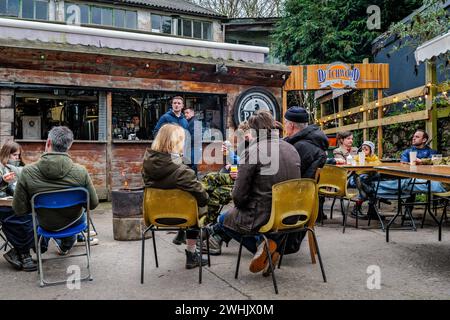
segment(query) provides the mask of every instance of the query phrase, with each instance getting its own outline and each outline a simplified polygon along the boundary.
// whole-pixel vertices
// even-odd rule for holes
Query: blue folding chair
[[[43,271],[42,262],[41,243],[43,238],[49,238],[60,239],[81,234],[85,240],[85,246],[86,252],[82,254],[63,256],[65,257],[48,258],[45,260],[51,260],[72,257],[87,256],[87,267],[88,275],[77,280],[77,281],[92,280],[90,269],[90,242],[89,231],[90,212],[89,193],[87,189],[80,187],[76,187],[53,191],[41,192],[34,195],[31,200],[34,232],[35,246],[37,248],[38,268],[40,279],[40,286],[53,285],[66,283],[66,280],[51,282],[45,281]],[[86,222],[80,224],[60,231],[55,232],[46,230],[38,225],[38,218],[40,209],[44,209],[63,210],[78,205],[86,208]],[[83,233],[87,229],[87,236]]]

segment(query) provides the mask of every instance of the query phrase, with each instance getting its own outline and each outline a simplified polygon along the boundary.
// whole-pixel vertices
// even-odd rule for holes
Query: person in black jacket
[[[297,106],[293,106],[287,110],[284,116],[285,118],[285,128],[287,136],[284,140],[293,145],[299,154],[301,159],[301,177],[306,178],[315,179],[317,169],[322,168],[325,164],[327,160],[327,150],[329,146],[328,138],[320,128],[316,125],[309,125],[309,116],[307,112],[304,108]],[[323,213],[323,198],[319,203],[319,220],[328,218]],[[296,246],[292,251],[297,251],[305,233],[301,233],[300,236],[295,239]],[[289,235],[288,244],[290,244],[297,233]]]
[[[297,106],[293,106],[287,110],[284,116],[285,118],[286,136],[285,141],[293,145],[299,154],[301,159],[301,174],[302,178],[307,178],[314,179],[317,169],[323,167],[327,159],[327,154],[326,152],[329,146],[328,139],[324,132],[316,125],[309,125],[309,116],[307,112],[304,108]]]

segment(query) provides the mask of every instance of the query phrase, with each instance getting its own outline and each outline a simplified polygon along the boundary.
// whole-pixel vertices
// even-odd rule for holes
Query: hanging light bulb
[[[417,99],[421,102],[422,101],[422,97],[420,97]]]
[[[362,106],[359,110],[362,112],[363,110],[364,112],[364,108]]]
[[[377,102],[374,104],[378,107],[379,106],[379,102]]]
[[[397,103],[398,101],[398,97],[394,97],[393,100],[394,103]]]

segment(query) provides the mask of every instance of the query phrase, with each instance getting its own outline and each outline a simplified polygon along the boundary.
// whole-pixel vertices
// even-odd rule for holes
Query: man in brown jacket
[[[220,216],[217,223],[212,228],[214,235],[218,235],[225,241],[232,239],[241,241],[242,235],[256,232],[268,222],[271,213],[272,191],[272,186],[280,182],[292,179],[300,178],[300,156],[294,147],[288,143],[279,139],[278,132],[275,128],[275,122],[271,114],[265,111],[259,111],[249,118],[250,128],[256,130],[258,136],[251,141],[240,162],[238,174],[232,194],[235,207],[228,212]],[[246,237],[243,242],[244,246],[255,255],[250,266],[250,270],[255,273],[263,270],[268,264],[268,253],[265,249],[261,237]],[[276,260],[279,256],[276,252],[278,239],[270,239],[269,246],[270,253]]]

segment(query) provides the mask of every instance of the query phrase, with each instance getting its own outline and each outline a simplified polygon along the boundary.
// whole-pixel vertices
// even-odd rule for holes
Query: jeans
[[[13,209],[6,207],[0,207],[0,221],[2,225],[3,232],[6,238],[15,249],[20,253],[29,253],[30,248],[34,248],[34,237],[33,228],[32,215],[30,214],[19,216],[15,215]],[[46,248],[46,242],[41,245]]]
[[[54,239],[62,250],[66,251],[71,249],[73,247],[77,240],[77,235],[72,235],[74,236],[66,237],[67,238]],[[84,212],[78,220],[68,228],[61,230],[62,231],[63,231],[69,228],[72,228],[79,225],[87,222],[86,213]],[[87,237],[90,235],[86,235]]]
[[[263,242],[263,238],[261,235],[251,236],[247,236],[224,226],[224,221],[226,216],[230,212],[225,212],[218,217],[218,222],[213,226],[213,230],[215,234],[217,234],[226,242],[232,239],[241,242],[242,237],[243,239],[242,243],[245,248],[254,254],[257,252],[258,245]],[[281,239],[281,237],[275,236],[269,236],[267,237],[276,242],[278,247]]]

